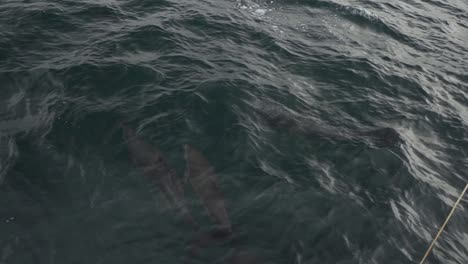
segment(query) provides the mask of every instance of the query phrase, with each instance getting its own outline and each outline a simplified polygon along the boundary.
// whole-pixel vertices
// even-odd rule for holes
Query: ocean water
[[[268,263],[323,264],[418,263],[468,180],[468,2],[464,0],[272,0],[192,0],[4,0],[0,2],[0,264],[111,263]],[[160,189],[134,164],[120,125],[125,123],[149,146],[160,151],[184,186],[186,203],[202,231],[216,225],[185,175],[184,145],[191,144],[209,161],[218,178],[232,226],[232,237],[200,248],[196,254],[189,249],[199,231],[184,223]],[[468,264],[468,197],[463,199],[426,263]]]

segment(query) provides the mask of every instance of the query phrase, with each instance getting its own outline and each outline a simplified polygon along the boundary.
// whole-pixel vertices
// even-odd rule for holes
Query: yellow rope
[[[420,264],[423,264],[430,253],[432,249],[439,237],[443,231],[443,230],[447,224],[454,212],[459,203],[462,199],[464,195],[468,189],[468,183],[467,183],[463,191],[458,199],[454,205],[451,211],[447,217],[445,221],[439,230],[436,236],[429,247],[421,261]]]

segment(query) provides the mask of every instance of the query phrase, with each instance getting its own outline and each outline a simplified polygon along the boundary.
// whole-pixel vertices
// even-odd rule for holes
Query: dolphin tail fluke
[[[199,256],[201,253],[201,251],[214,245],[218,245],[223,244],[232,239],[232,231],[217,227],[215,227],[209,230],[204,230],[195,235],[191,242],[189,247],[189,251],[192,256]]]

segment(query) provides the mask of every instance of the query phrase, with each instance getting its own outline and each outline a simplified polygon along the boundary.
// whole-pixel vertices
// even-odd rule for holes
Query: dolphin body
[[[145,175],[158,185],[165,196],[178,210],[181,214],[185,222],[193,226],[196,225],[185,202],[184,190],[181,182],[177,175],[176,171],[171,168],[168,164],[161,152],[149,144],[139,138],[134,130],[123,124],[121,124],[124,131],[124,136],[132,159],[135,165],[142,170]]]
[[[378,147],[389,147],[397,144],[400,139],[398,132],[394,129],[389,127],[385,127],[373,129],[364,129],[356,130],[344,129],[324,124],[320,124],[312,119],[301,117],[287,111],[278,106],[267,104],[262,104],[254,107],[255,111],[271,126],[278,129],[285,130],[292,134],[305,136],[309,138],[322,137],[343,141],[347,140],[358,141],[362,141],[367,139],[373,144]]]
[[[223,234],[230,234],[232,230],[230,219],[227,212],[223,194],[222,193],[219,186],[218,179],[214,171],[214,169],[209,163],[202,153],[190,145],[186,144],[184,148],[186,163],[187,165],[185,175],[188,179],[196,193],[201,197],[207,209],[212,217],[216,220],[219,225],[216,229],[215,236],[223,236]]]
[[[0,136],[0,186],[1,186],[9,170],[15,163],[18,156],[18,148],[15,141],[13,137],[5,136],[4,137],[1,133]]]

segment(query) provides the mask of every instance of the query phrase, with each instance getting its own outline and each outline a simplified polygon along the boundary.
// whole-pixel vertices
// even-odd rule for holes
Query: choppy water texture
[[[417,263],[467,181],[468,121],[468,2],[461,0],[276,0],[272,1],[184,0],[55,0],[39,1],[1,0],[0,7],[0,263],[114,263]],[[186,202],[197,222],[207,229],[214,225],[201,200],[183,177],[185,168],[183,144],[191,144],[201,151],[216,171],[233,228],[232,239],[210,246],[194,257],[189,250],[194,234],[163,195],[132,163],[119,124],[123,121],[135,130],[138,136],[159,149],[184,185]],[[431,255],[427,263],[468,264],[468,211],[465,197]]]

